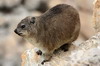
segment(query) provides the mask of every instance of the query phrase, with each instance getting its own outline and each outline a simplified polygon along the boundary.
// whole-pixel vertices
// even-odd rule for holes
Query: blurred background
[[[25,50],[33,48],[33,46],[29,43],[27,42],[23,39],[14,33],[14,30],[19,22],[24,18],[27,16],[38,16],[42,14],[48,9],[58,4],[62,3],[69,4],[71,5],[79,11],[81,22],[81,28],[80,35],[75,44],[78,45],[82,42],[89,39],[89,38],[95,34],[95,32],[93,28],[92,15],[93,13],[93,0],[0,0],[0,66],[21,66],[21,55]]]

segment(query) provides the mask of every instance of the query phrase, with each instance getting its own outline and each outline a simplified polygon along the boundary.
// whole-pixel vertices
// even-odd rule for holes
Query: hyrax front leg
[[[44,64],[46,62],[50,61],[51,58],[53,54],[53,50],[52,52],[50,51],[45,51],[45,52],[37,48],[35,48],[35,52],[38,53],[36,54],[41,56],[41,62],[39,63]]]
[[[41,64],[45,64],[43,63],[50,61],[52,57],[53,53],[53,50],[52,52],[48,51],[42,54],[42,60]]]

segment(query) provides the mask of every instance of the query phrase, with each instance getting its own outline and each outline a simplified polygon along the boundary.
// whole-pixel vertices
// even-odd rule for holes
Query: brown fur
[[[27,30],[28,34],[28,36],[26,37],[22,36],[26,39],[30,41],[28,42],[30,42],[38,48],[43,52],[43,56],[45,59],[49,59],[50,55],[51,56],[55,49],[59,48],[60,47],[66,43],[70,43],[76,40],[79,34],[80,26],[80,21],[78,12],[71,6],[66,4],[60,4],[52,8],[47,11],[42,15],[38,17],[35,17],[35,21],[34,19],[35,23],[33,24],[28,23],[30,24],[28,24],[29,26]],[[31,18],[33,17],[28,17],[26,18],[22,21],[21,22],[19,25],[23,22],[28,22],[32,21]],[[36,43],[33,43],[34,42]]]
[[[73,33],[74,33],[75,27],[77,23],[81,23],[80,22],[79,16],[76,10],[72,7],[68,5],[62,4],[63,5],[58,5],[52,8],[42,15],[39,17],[35,19],[37,19],[36,21],[38,26],[36,26],[37,33],[36,33],[35,37],[38,43],[39,42],[43,42],[41,43],[45,46],[43,47],[47,47],[49,50],[50,52],[50,50],[58,48],[57,45],[59,44],[63,45],[62,44],[69,42],[67,41],[71,39],[72,36],[73,38]],[[74,35],[78,35],[76,34],[79,33],[79,31],[76,32],[78,33],[74,34]],[[77,37],[73,39],[74,40],[76,40]],[[79,28],[77,29],[79,30]]]

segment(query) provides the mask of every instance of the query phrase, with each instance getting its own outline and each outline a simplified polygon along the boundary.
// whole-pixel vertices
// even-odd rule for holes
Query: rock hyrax
[[[15,33],[19,34],[18,35],[23,37],[24,38],[40,50],[42,51],[42,55],[41,55],[44,60],[49,60],[51,57],[54,51],[66,43],[70,43],[76,40],[79,34],[80,28],[80,20],[79,15],[76,9],[75,10],[72,6],[65,4],[61,4],[57,5],[48,10],[43,14],[41,16],[35,17],[29,16],[24,19],[20,22],[15,30]]]

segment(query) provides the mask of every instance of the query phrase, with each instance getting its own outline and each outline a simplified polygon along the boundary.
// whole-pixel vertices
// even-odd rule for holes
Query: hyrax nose
[[[17,29],[16,28],[14,31],[17,35],[18,33]]]

